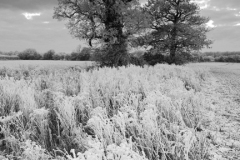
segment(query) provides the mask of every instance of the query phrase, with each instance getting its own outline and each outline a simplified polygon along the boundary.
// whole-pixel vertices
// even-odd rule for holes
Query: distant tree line
[[[3,56],[16,56],[20,53],[17,51],[12,51],[6,52],[0,51],[0,55]]]
[[[38,53],[35,49],[27,49],[23,51],[18,54],[19,59],[24,60],[61,60],[78,61],[89,61],[91,57],[91,52],[92,52],[90,48],[87,48],[85,47],[81,50],[72,52],[71,54],[61,53],[57,53],[53,50],[50,50],[43,54]]]
[[[240,63],[240,52],[200,52],[196,53],[190,53],[182,54],[181,56],[177,57],[178,61],[178,64],[183,64],[191,62],[223,62]],[[151,52],[137,51],[130,54],[135,58],[130,59],[135,61],[131,61],[135,63],[132,64],[143,64],[154,65],[160,63],[171,63],[171,58],[168,54],[164,53],[152,54]]]
[[[196,53],[192,54],[192,56],[191,61],[198,62],[227,62],[240,63],[240,52],[205,52],[203,53]]]
[[[19,57],[17,56],[12,56],[4,55],[0,55],[0,60],[19,60]]]
[[[76,50],[69,54],[63,53],[57,53],[53,50],[48,51],[43,54],[38,53],[35,49],[27,49],[21,52],[1,52],[0,50],[0,60],[56,60],[79,61],[98,61],[100,56],[98,50],[86,47],[80,48],[82,47],[78,47]],[[240,63],[240,52],[197,52],[195,53],[187,53],[183,54],[183,53],[179,56],[177,57],[178,61],[176,64],[182,64],[190,62],[227,62]],[[146,64],[149,65],[154,65],[160,63],[171,63],[171,58],[168,54],[163,52],[161,53],[153,54],[152,52],[143,50],[139,50],[137,51],[131,52],[129,55],[130,62],[131,64],[138,65],[142,66]]]
[[[10,51],[12,52],[4,52],[0,51],[0,60],[18,60],[19,58],[17,55],[20,53],[16,51],[14,52]]]

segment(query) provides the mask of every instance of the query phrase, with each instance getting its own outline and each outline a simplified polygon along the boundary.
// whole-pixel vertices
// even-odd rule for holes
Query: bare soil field
[[[215,119],[212,123],[211,127],[208,128],[212,131],[213,143],[212,149],[215,149],[216,159],[228,159],[235,160],[239,159],[240,155],[240,94],[240,64],[234,63],[197,63],[195,64],[190,64],[186,66],[195,69],[203,68],[209,71],[212,76],[213,76],[215,83],[214,85],[206,85],[206,93],[212,100],[212,102],[215,107]]]

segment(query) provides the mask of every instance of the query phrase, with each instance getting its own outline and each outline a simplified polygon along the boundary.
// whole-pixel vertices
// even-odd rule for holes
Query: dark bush
[[[228,56],[226,59],[227,62],[237,62],[237,60],[232,56]]]
[[[54,50],[51,50],[47,51],[45,54],[44,52],[43,59],[44,60],[53,60],[54,59],[55,51]]]
[[[236,55],[235,58],[236,62],[240,63],[240,55]]]
[[[165,56],[161,54],[153,54],[150,52],[146,52],[143,56],[143,58],[148,64],[153,66],[159,63],[164,63],[165,61]]]
[[[191,54],[186,52],[180,52],[182,53],[178,53],[175,58],[175,64],[178,65],[182,65],[190,62],[194,60],[191,59],[193,59]]]
[[[138,66],[143,66],[148,63],[144,60],[143,56],[138,57],[130,55],[130,64],[132,64]]]
[[[22,60],[40,60],[42,57],[42,55],[38,53],[37,52],[35,49],[26,49],[26,50],[18,54],[18,57]]]
[[[105,45],[99,48],[95,49],[92,56],[92,60],[96,61],[98,65],[102,67],[105,66],[110,67],[127,66],[130,62],[130,57],[128,52],[126,49],[126,44],[118,45],[120,44],[116,44],[112,46],[110,45]]]
[[[54,54],[53,56],[53,60],[61,60],[61,56],[57,54]]]
[[[81,51],[79,57],[79,59],[83,61],[87,61],[90,60],[91,54],[91,48],[84,47]]]
[[[65,58],[63,54],[54,54],[53,56],[53,60],[64,60],[64,58]]]
[[[71,60],[71,55],[67,54],[64,56],[65,61],[66,60]]]
[[[70,60],[75,61],[86,61],[90,60],[91,54],[91,49],[86,47],[85,47],[80,51],[76,52],[72,52],[70,56]]]
[[[78,60],[78,56],[79,54],[80,53],[72,52],[70,56],[70,60],[75,61],[77,61]]]
[[[223,58],[222,56],[220,57],[215,58],[215,62],[225,62],[224,56]]]
[[[170,64],[181,65],[185,64],[189,62],[196,61],[197,59],[197,57],[193,57],[190,53],[185,52],[177,53],[174,59],[174,60],[166,53],[162,54],[159,52],[153,51],[155,50],[150,50],[150,51],[145,53],[143,56],[144,59],[148,64],[153,66],[159,63],[166,63]]]

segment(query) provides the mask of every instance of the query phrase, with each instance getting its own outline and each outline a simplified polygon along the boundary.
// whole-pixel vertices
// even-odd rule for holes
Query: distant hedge
[[[4,55],[0,55],[0,60],[19,60],[19,57],[17,56],[12,56]]]
[[[196,62],[227,62],[236,63],[240,63],[240,52],[206,52],[204,53],[197,53],[193,54],[193,56]]]
[[[78,61],[89,61],[91,58],[91,54],[92,50],[89,48],[84,47],[80,52],[72,52],[71,54],[59,53],[55,53],[55,51],[54,50],[50,50],[43,54],[43,55],[39,53],[34,49],[27,49],[22,52],[21,51],[18,55],[18,58],[22,60],[61,60]]]

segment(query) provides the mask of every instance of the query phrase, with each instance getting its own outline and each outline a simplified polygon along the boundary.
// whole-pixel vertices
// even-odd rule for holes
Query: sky
[[[69,34],[69,30],[65,27],[66,21],[59,21],[53,18],[53,8],[57,6],[57,0],[0,0],[0,51],[22,51],[28,48],[33,48],[42,53],[43,53],[53,48],[57,52],[64,52],[69,53],[75,50],[80,45],[84,46],[86,44],[84,40],[80,40],[73,37]],[[203,49],[203,51],[240,51],[240,43],[237,41],[240,37],[240,0],[195,0],[201,8],[200,15],[208,17],[210,19],[207,25],[211,30],[207,35],[209,39],[213,40],[213,43],[210,49]],[[147,0],[139,0],[144,3]]]

